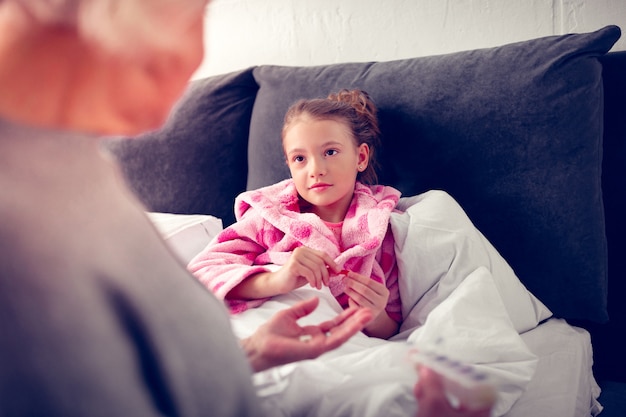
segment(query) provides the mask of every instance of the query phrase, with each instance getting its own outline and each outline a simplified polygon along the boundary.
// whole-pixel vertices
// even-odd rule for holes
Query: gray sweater
[[[145,209],[126,187],[118,167],[99,151],[97,138],[28,128],[0,120],[0,416],[150,416],[165,415],[188,416],[252,416],[261,412],[250,380],[250,368],[231,331],[224,306],[198,283],[172,255],[144,213]]]

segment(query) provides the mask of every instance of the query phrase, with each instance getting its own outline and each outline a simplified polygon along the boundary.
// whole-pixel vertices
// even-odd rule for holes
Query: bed
[[[529,416],[548,412],[552,416],[571,416],[596,415],[603,409],[597,400],[600,391],[592,372],[592,347],[589,332],[552,317],[552,313],[521,284],[505,261],[473,225],[459,205],[444,191],[431,191],[402,201],[391,219],[396,240],[404,242],[397,246],[398,257],[403,260],[400,270],[404,322],[398,335],[388,341],[358,334],[341,347],[317,359],[278,367],[254,375],[254,383],[263,406],[275,416],[356,416],[365,417],[414,415],[417,410],[412,390],[417,378],[409,353],[414,346],[461,360],[486,373],[497,387],[498,401],[493,416]],[[221,220],[212,216],[147,213],[177,256],[186,264],[223,228]],[[307,286],[285,295],[276,297],[257,308],[231,316],[233,331],[240,338],[247,337],[276,312],[312,296],[320,298],[320,306],[312,315],[302,320],[302,324],[314,324],[330,319],[342,310],[328,289],[317,290]],[[425,259],[404,254],[409,251],[428,254],[429,265],[424,265]],[[444,271],[435,265],[454,264]],[[406,276],[419,276],[421,280],[408,280]],[[448,254],[450,247],[454,247],[452,259]]]
[[[417,406],[411,391],[417,377],[407,352],[414,346],[443,353],[474,365],[493,379],[500,395],[493,416],[571,416],[620,415],[619,404],[605,403],[604,381],[617,381],[619,395],[626,365],[609,336],[624,329],[624,306],[612,300],[623,286],[624,259],[615,249],[626,231],[623,218],[626,207],[625,53],[607,53],[620,35],[619,27],[609,26],[590,33],[546,37],[480,50],[386,62],[329,64],[315,67],[289,67],[264,65],[192,82],[163,129],[133,138],[106,138],[102,146],[118,160],[131,187],[145,203],[147,213],[185,265],[222,228],[233,222],[233,200],[239,192],[274,183],[289,176],[281,154],[279,135],[284,110],[297,98],[322,96],[339,88],[359,87],[369,92],[379,107],[383,140],[380,180],[401,190],[404,196],[391,220],[400,272],[403,321],[400,333],[388,341],[357,335],[340,348],[315,360],[298,362],[255,374],[253,379],[263,406],[278,416],[412,416]],[[235,335],[243,338],[278,310],[313,294],[321,298],[320,308],[307,320],[319,322],[336,315],[340,308],[328,292],[305,287],[230,318]]]

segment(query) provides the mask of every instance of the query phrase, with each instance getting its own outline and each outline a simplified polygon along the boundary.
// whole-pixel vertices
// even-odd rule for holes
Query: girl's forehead
[[[284,141],[309,142],[315,142],[326,139],[348,140],[353,140],[352,133],[347,123],[333,119],[316,119],[309,117],[296,119],[288,126],[284,133]]]
[[[337,125],[349,128],[348,122],[338,117],[326,116],[315,116],[307,113],[303,113],[298,116],[292,119],[292,120],[288,127],[289,128],[299,125],[309,125],[313,126],[318,125]]]

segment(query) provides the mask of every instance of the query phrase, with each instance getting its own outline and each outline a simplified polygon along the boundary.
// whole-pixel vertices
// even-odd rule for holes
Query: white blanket
[[[317,359],[279,367],[255,374],[255,384],[266,408],[275,416],[338,416],[371,417],[410,416],[415,414],[418,406],[412,393],[417,378],[413,365],[406,357],[411,344],[420,349],[434,350],[474,365],[490,375],[497,385],[499,397],[493,416],[503,416],[522,394],[534,373],[537,360],[518,334],[533,328],[551,315],[548,309],[521,284],[509,266],[473,225],[455,201],[444,192],[432,191],[421,195],[402,200],[399,208],[405,211],[392,216],[391,223],[396,244],[404,319],[400,334],[388,341],[357,335],[340,348]],[[336,315],[342,309],[326,288],[320,291],[305,287],[284,295],[276,297],[257,308],[232,317],[233,330],[240,337],[246,337],[277,311],[313,295],[320,297],[320,306],[312,315],[303,319],[303,323],[318,323]]]

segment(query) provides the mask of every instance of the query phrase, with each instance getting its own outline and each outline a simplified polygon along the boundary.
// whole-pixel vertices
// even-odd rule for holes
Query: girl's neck
[[[315,206],[300,198],[299,206],[300,204],[300,211],[304,213],[311,213],[316,214],[319,218],[325,222],[330,223],[339,223],[343,222],[349,206],[349,204],[345,207],[334,207],[336,206],[321,207]]]

